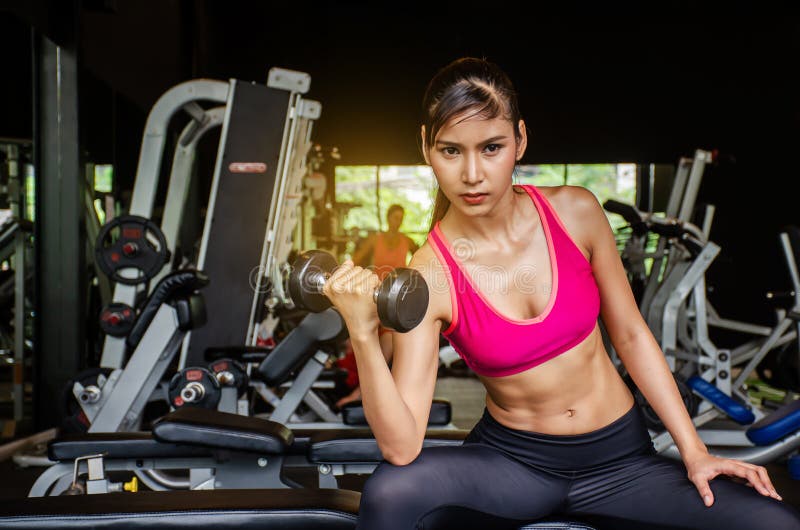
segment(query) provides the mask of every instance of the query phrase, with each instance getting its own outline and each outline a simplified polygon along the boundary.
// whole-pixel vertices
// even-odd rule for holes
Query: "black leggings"
[[[630,411],[606,427],[586,434],[561,436],[514,430],[500,424],[486,412],[461,446],[424,449],[415,461],[405,466],[395,466],[383,461],[366,482],[362,496],[357,529],[363,530],[402,530],[444,528],[512,528],[544,518],[561,516],[587,522],[599,528],[626,529],[722,529],[727,530],[800,529],[800,514],[793,508],[779,501],[761,495],[752,488],[724,477],[718,477],[710,483],[716,500],[710,508],[705,506],[680,461],[656,455],[638,407],[634,406]]]

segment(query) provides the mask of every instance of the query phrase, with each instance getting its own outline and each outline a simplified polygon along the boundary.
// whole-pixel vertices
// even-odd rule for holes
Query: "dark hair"
[[[394,212],[399,210],[400,211],[404,213],[405,211],[403,206],[395,203],[395,204],[390,205],[387,211],[386,218],[390,217]]]
[[[423,149],[431,149],[438,132],[453,118],[461,115],[466,119],[477,116],[486,119],[505,117],[514,125],[515,136],[520,140],[520,133],[517,126],[521,118],[516,92],[510,79],[497,65],[485,59],[466,57],[455,60],[438,71],[428,84],[423,100],[423,122],[425,129]],[[450,204],[442,189],[437,189],[430,229],[443,218]]]

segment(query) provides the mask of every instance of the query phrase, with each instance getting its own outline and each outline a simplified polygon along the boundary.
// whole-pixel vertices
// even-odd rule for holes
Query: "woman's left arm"
[[[763,467],[735,460],[719,458],[711,455],[700,438],[688,413],[663,353],[641,314],[633,295],[616,244],[613,232],[602,208],[592,193],[582,188],[570,188],[572,210],[580,218],[574,218],[581,240],[587,247],[592,268],[600,292],[601,316],[617,353],[635,383],[670,433],[680,453],[689,475],[707,506],[713,505],[713,495],[708,481],[721,474],[740,477],[747,480],[762,494],[780,499]]]

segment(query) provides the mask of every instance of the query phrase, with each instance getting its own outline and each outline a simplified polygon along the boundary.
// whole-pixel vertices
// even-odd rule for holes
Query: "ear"
[[[516,152],[516,161],[520,161],[526,151],[527,143],[527,134],[525,125],[524,120],[520,120],[518,124],[519,132],[519,139],[517,143]]]
[[[428,148],[426,144],[425,137],[426,129],[424,123],[421,127],[421,140],[422,150],[425,161],[428,165],[431,165],[429,157]]]

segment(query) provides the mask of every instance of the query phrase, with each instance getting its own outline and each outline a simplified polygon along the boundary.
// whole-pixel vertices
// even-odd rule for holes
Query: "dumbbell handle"
[[[189,403],[200,401],[204,397],[205,393],[205,389],[201,383],[195,382],[190,382],[182,389],[180,394],[182,399],[186,402]]]
[[[429,302],[427,285],[419,272],[414,269],[401,267],[395,269],[382,280],[381,284],[372,294],[372,298],[377,307],[378,316],[383,326],[403,334],[412,329],[423,320]],[[312,250],[300,254],[289,277],[289,290],[296,305],[301,308],[316,312],[323,311],[331,307],[331,301],[322,292],[325,284],[339,265],[331,254],[324,251]]]
[[[102,393],[101,389],[95,385],[87,385],[79,395],[79,401],[86,404],[91,404],[96,403],[100,400]]]
[[[230,371],[224,370],[217,373],[216,377],[220,384],[223,386],[233,385],[235,382],[235,377]]]
[[[322,291],[326,282],[330,277],[330,273],[313,273],[308,280],[311,285],[317,292],[322,293]],[[380,288],[376,288],[373,292],[373,302],[377,303]]]

